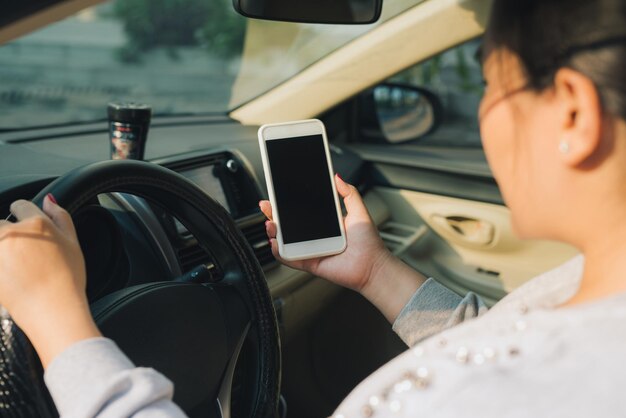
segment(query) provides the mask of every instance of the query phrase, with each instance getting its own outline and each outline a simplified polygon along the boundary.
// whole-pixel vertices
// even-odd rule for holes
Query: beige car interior
[[[473,291],[481,295],[488,304],[492,304],[526,281],[568,260],[577,254],[575,249],[559,243],[543,241],[519,240],[511,230],[509,210],[502,206],[410,191],[385,188],[377,188],[368,194],[368,206],[370,210],[385,211],[389,214],[379,227],[383,238],[391,250],[398,255],[407,263],[426,275],[434,277],[443,284],[461,294]],[[373,206],[369,202],[377,200]]]
[[[364,199],[385,243],[391,251],[424,275],[433,277],[460,294],[473,290],[491,305],[529,279],[562,263],[577,254],[575,249],[554,242],[518,240],[512,230],[508,208],[498,205],[386,187],[376,187],[368,191]],[[318,412],[330,413],[355,384],[405,347],[392,331],[382,316],[360,296],[302,272],[279,265],[266,273],[282,331],[284,354],[284,392],[291,405],[311,405],[311,411],[306,408],[293,410],[302,418],[318,416]],[[283,83],[231,112],[229,116],[245,125],[255,125],[315,117],[381,81],[440,52],[480,35],[483,31],[491,4],[491,0],[425,0],[407,11],[387,21],[308,67]],[[103,1],[98,0],[72,0],[46,10],[0,30],[0,44]]]
[[[390,249],[407,263],[426,275],[435,277],[447,286],[461,294],[474,290],[491,305],[527,280],[564,262],[576,254],[576,250],[563,244],[541,241],[524,241],[517,239],[512,231],[508,209],[501,206],[403,190],[379,188],[369,192],[366,198],[367,206],[381,231],[381,235]],[[280,121],[311,118],[365,89],[410,66],[483,33],[491,2],[487,0],[427,0],[381,25],[317,62],[276,88],[233,111],[230,116],[245,124],[252,125]],[[307,279],[300,273],[282,271],[276,273],[270,282],[279,295]],[[317,100],[304,100],[313,96]]]

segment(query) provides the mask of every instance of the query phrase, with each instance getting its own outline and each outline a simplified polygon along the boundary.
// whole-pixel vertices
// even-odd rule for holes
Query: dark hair
[[[519,56],[527,76],[529,87],[537,91],[542,91],[553,85],[555,75],[559,68],[568,67],[580,72],[591,79],[597,88],[605,111],[626,120],[626,0],[495,0],[486,36],[487,49],[504,47]]]

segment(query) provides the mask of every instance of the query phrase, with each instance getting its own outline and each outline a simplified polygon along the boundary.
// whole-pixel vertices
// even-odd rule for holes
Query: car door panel
[[[481,148],[456,148],[420,146],[419,142],[407,145],[373,144],[351,144],[349,148],[367,162],[369,181],[373,187],[366,196],[366,203],[388,248],[410,265],[427,276],[433,277],[460,295],[472,291],[480,295],[491,306],[508,293],[532,278],[563,263],[577,254],[575,249],[564,244],[539,240],[520,240],[513,231],[509,211],[505,206],[501,194],[488,166]]]
[[[406,262],[428,276],[434,277],[445,285],[462,294],[468,291],[475,291],[491,304],[528,280],[568,260],[578,253],[575,249],[564,244],[540,240],[522,240],[516,237],[511,227],[510,212],[505,206],[432,194],[379,186],[372,191],[386,204],[391,215],[381,229],[383,238],[390,242],[389,235],[399,235],[386,231],[390,224],[397,230],[403,228],[407,231],[414,231],[414,235],[407,235],[407,245],[395,248],[395,252]]]

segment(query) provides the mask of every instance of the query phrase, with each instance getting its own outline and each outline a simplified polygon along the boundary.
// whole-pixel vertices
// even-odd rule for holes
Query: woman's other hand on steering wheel
[[[84,260],[71,217],[66,211],[56,204],[53,197],[49,194],[44,200],[43,211],[31,202],[20,200],[11,204],[11,211],[18,222],[0,221],[0,303],[31,340],[45,367],[56,355],[75,342],[100,335],[91,317],[85,292],[86,280]]]
[[[376,305],[390,321],[394,320],[410,297],[425,279],[394,256],[387,250],[374,224],[357,189],[336,175],[335,179],[337,191],[343,199],[347,212],[344,221],[347,243],[346,251],[332,256],[295,261],[287,261],[280,258],[276,237],[277,227],[273,220],[271,203],[265,200],[260,202],[260,208],[267,218],[266,229],[271,245],[273,255],[282,263],[293,268],[306,271],[342,286],[358,291]]]

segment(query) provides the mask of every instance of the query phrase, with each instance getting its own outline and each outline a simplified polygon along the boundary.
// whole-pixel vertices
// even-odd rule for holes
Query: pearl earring
[[[564,140],[562,140],[559,145],[559,149],[562,154],[567,154],[570,150],[570,145],[568,141]]]

